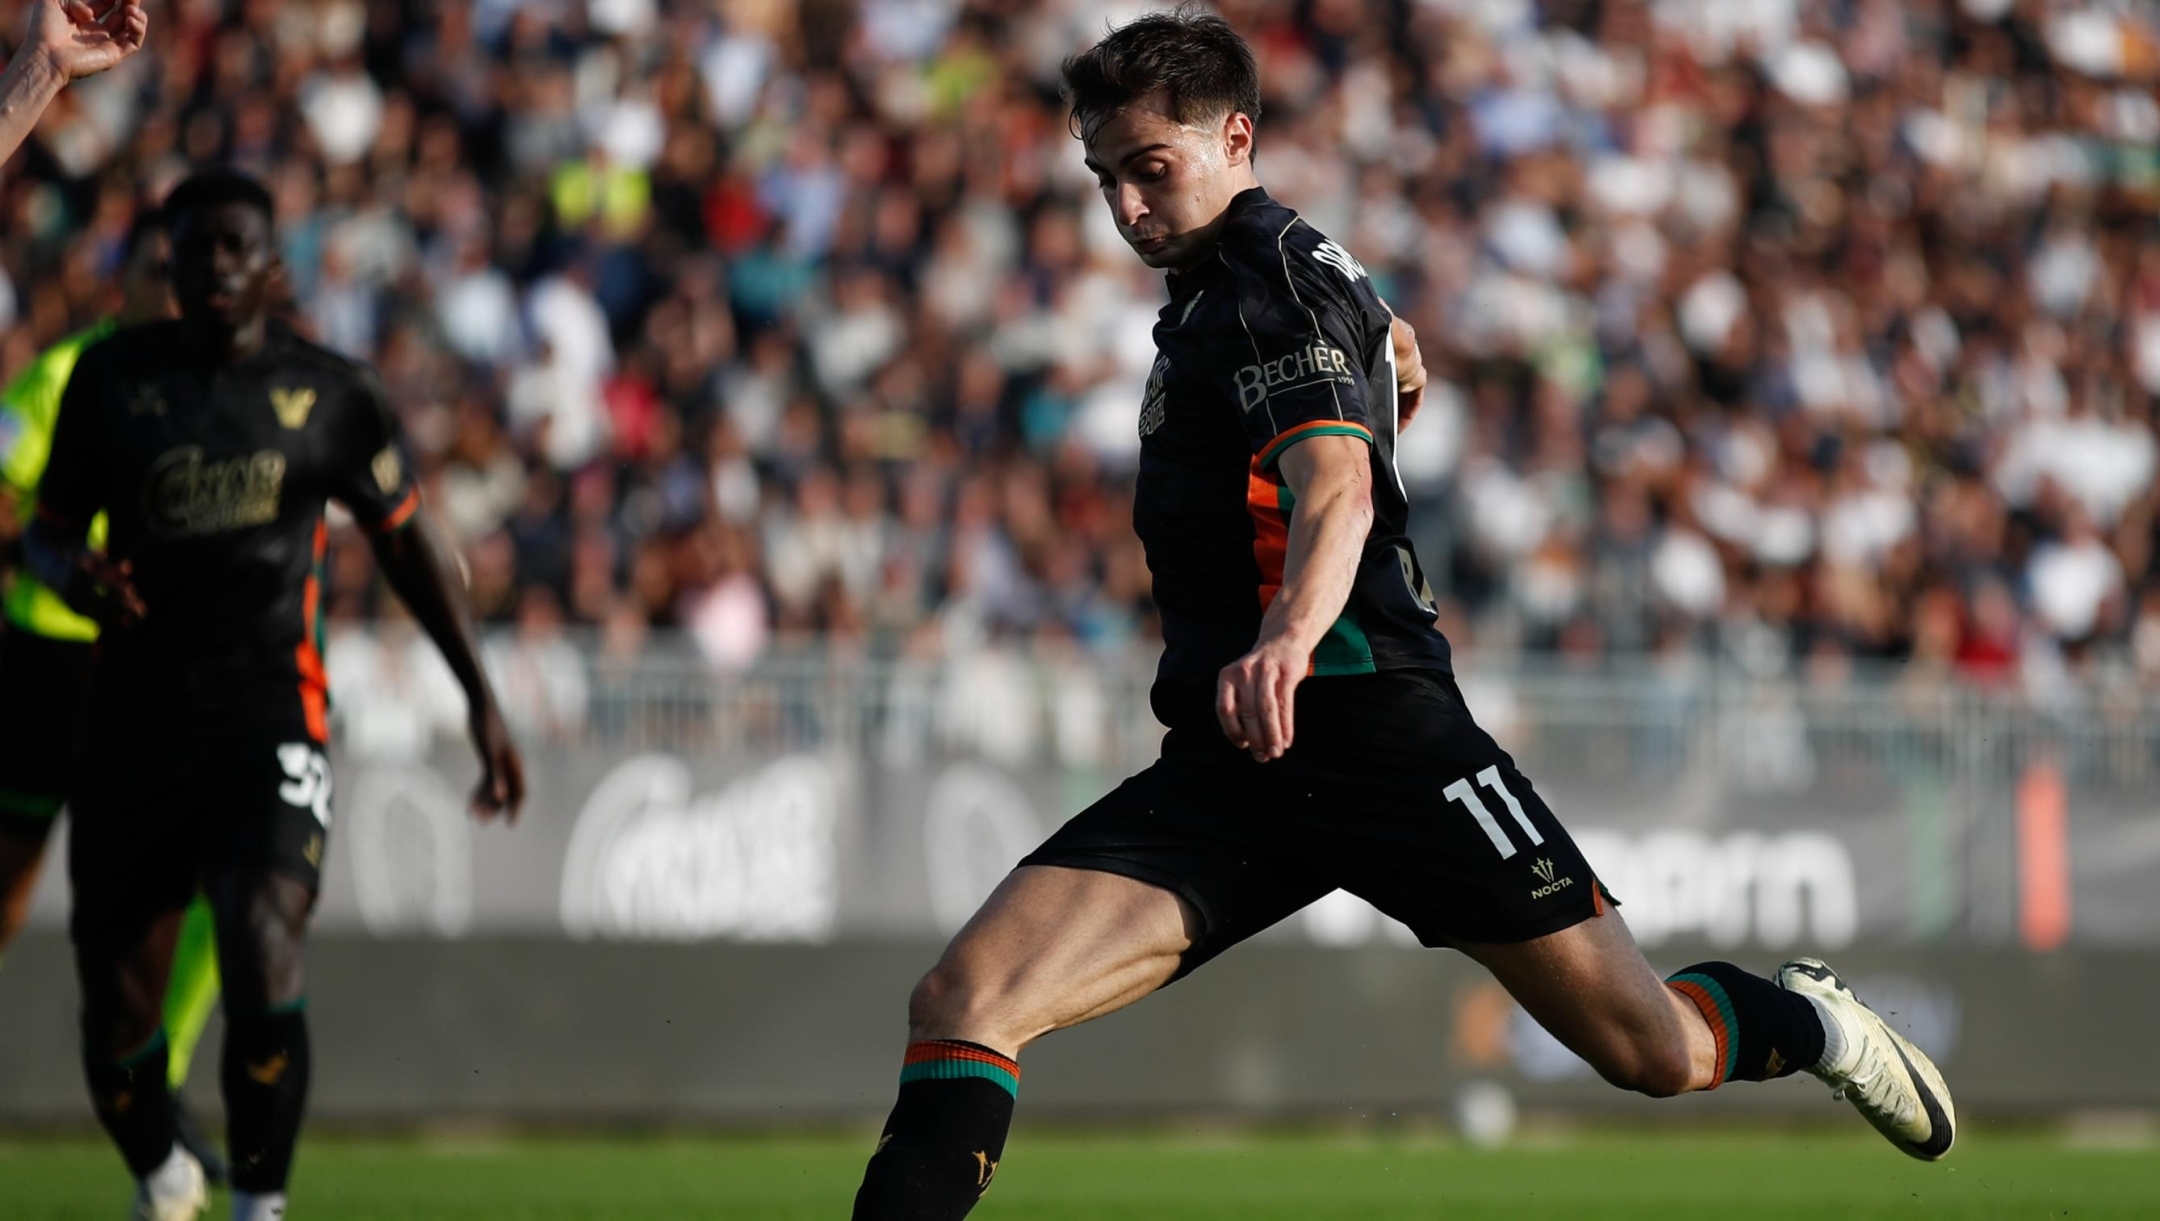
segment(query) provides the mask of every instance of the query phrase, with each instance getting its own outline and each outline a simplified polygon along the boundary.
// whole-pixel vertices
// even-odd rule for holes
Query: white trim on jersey
[[[1285,280],[1293,299],[1307,314],[1312,326],[1315,343],[1327,342],[1314,310],[1305,304],[1296,289],[1288,264],[1285,238],[1289,228],[1301,222],[1302,217],[1293,212],[1292,218],[1278,234],[1278,251]],[[1331,380],[1329,384],[1339,421],[1347,419],[1340,402],[1339,391]]]

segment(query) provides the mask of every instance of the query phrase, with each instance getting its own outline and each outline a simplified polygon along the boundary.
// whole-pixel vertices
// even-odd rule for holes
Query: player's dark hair
[[[270,193],[258,180],[234,170],[218,168],[198,172],[180,183],[166,197],[162,210],[164,222],[170,227],[180,218],[234,203],[244,204],[260,211],[267,223],[274,219],[274,203]]]
[[[1145,15],[1111,31],[1097,44],[1062,64],[1063,94],[1070,107],[1070,130],[1081,139],[1107,119],[1142,98],[1161,90],[1169,117],[1180,123],[1216,119],[1241,111],[1257,123],[1261,113],[1257,67],[1251,49],[1227,21],[1197,5],[1187,4],[1170,11]]]

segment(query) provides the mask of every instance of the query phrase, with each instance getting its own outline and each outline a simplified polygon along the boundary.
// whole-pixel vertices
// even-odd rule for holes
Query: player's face
[[[1231,198],[1251,183],[1252,124],[1249,117],[1235,112],[1215,122],[1180,123],[1167,114],[1160,95],[1150,95],[1106,119],[1085,135],[1086,165],[1095,175],[1121,235],[1150,268],[1182,269],[1208,254]]]
[[[171,243],[163,232],[147,234],[138,244],[122,273],[125,313],[130,321],[172,317],[174,312],[171,278]]]
[[[235,330],[259,318],[263,310],[277,260],[271,244],[268,220],[259,209],[237,201],[176,218],[172,230],[173,286],[183,317]]]

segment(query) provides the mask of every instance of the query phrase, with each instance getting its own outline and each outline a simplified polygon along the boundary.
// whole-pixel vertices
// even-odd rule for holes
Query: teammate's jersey
[[[1277,467],[1284,450],[1307,437],[1353,435],[1371,443],[1374,519],[1345,609],[1311,656],[1312,675],[1341,675],[1397,669],[1450,669],[1450,648],[1438,629],[1427,583],[1405,535],[1407,500],[1395,467],[1396,383],[1389,314],[1359,262],[1256,187],[1236,196],[1214,257],[1168,279],[1172,297],[1153,331],[1158,352],[1140,410],[1141,464],[1133,516],[1146,551],[1165,642],[1153,699],[1165,723],[1207,718],[1216,672],[1254,647],[1264,611],[1280,591],[1293,498]]]
[[[117,324],[110,318],[67,337],[42,353],[0,393],[0,478],[16,493],[20,520],[29,521],[51,449],[53,430],[63,391],[84,348],[111,333]],[[12,626],[56,640],[84,643],[96,639],[97,623],[72,611],[63,600],[25,568],[17,568],[1,609]],[[92,522],[90,545],[103,546],[106,523],[102,514]]]
[[[109,553],[130,562],[148,614],[125,631],[108,633],[101,644],[93,700],[117,712],[151,709],[162,715],[255,706],[274,693],[296,694],[312,732],[324,739],[325,682],[319,644],[320,567],[326,543],[325,499],[336,498],[368,529],[398,529],[419,506],[383,389],[371,370],[273,325],[261,352],[239,366],[222,366],[189,341],[181,323],[161,322],[121,330],[86,350],[65,393],[41,496],[41,513],[71,528],[102,508],[110,517]]]

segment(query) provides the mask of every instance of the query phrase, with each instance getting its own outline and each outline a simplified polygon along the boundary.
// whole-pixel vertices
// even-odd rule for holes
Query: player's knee
[[[948,1026],[965,1011],[965,1000],[968,990],[959,972],[942,960],[920,979],[909,996],[908,1017],[911,1030],[920,1034],[940,1030]]]
[[[121,1057],[140,1049],[157,1035],[163,1017],[158,1008],[144,1003],[128,989],[86,989],[79,1017],[83,1048],[86,1054]]]
[[[229,890],[215,900],[224,988],[230,998],[238,1004],[272,1006],[291,1004],[304,993],[305,931],[311,897],[303,886],[288,879],[271,875],[254,886]]]
[[[948,957],[922,976],[909,999],[909,1022],[912,1038],[957,1038],[988,1043],[996,1043],[1002,1034],[991,1020],[995,1009],[994,998],[982,984],[980,975]]]

